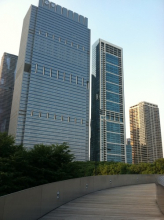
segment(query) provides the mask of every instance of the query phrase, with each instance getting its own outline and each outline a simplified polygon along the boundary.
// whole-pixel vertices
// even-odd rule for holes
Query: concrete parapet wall
[[[109,188],[123,186],[139,184],[156,183],[156,178],[161,175],[116,175],[96,176],[86,177],[56,182],[35,187],[0,197],[0,220],[35,220],[46,214],[56,208],[72,200],[90,193],[100,190],[108,189]],[[163,196],[164,194],[164,188],[163,190]]]
[[[164,176],[160,176],[157,180],[156,185],[156,197],[158,206],[162,213],[164,214]]]

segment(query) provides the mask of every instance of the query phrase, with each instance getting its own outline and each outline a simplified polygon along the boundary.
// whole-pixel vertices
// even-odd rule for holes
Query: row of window
[[[71,118],[69,117],[68,116],[66,120],[69,122],[71,122],[72,120]],[[39,111],[38,117],[42,117],[42,113],[40,112]],[[50,116],[48,112],[46,115],[46,118],[49,118]],[[64,117],[62,116],[60,117],[61,121],[64,121]],[[77,123],[77,118],[74,118],[73,120],[74,122]],[[34,114],[34,111],[31,111],[31,116],[35,115]],[[57,115],[54,115],[54,120],[58,119],[57,118]],[[83,124],[83,119],[81,119],[81,124]]]
[[[114,66],[108,63],[106,63],[106,71],[113,73],[117,75],[119,75],[120,74],[121,76],[121,70],[116,66]]]
[[[119,84],[119,81],[120,77],[109,73],[107,71],[106,74],[106,81],[113,82],[111,83]]]
[[[115,93],[121,93],[121,87],[118,85],[112,84],[108,82],[106,82],[106,90],[111,91]]]
[[[122,134],[111,133],[107,132],[107,142],[115,143],[124,144],[124,135]]]
[[[106,53],[106,61],[113,64],[118,66],[119,64],[118,59],[119,58],[110,54]]]
[[[70,45],[72,48],[74,45],[74,44],[72,41]],[[76,48],[78,49],[82,48],[78,45],[76,45]],[[58,40],[60,42],[63,40],[59,37]],[[67,44],[68,44],[67,40],[64,40],[64,43]],[[55,35],[52,35],[52,39],[55,39]],[[83,45],[82,50],[85,51],[85,47]],[[45,33],[45,36],[48,37],[48,33]],[[39,31],[39,35],[41,35],[41,31]]]
[[[108,101],[106,101],[106,110],[117,112],[123,112],[123,108],[122,105]]]
[[[115,117],[113,113],[112,115],[108,115],[106,116],[106,120],[109,120],[119,122],[123,122],[123,117],[116,116],[115,114]]]
[[[120,133],[124,133],[124,128],[123,124],[114,123],[110,122],[107,122],[107,131],[115,132]]]
[[[62,73],[63,77],[63,81],[67,80],[66,79],[66,73]],[[73,78],[72,74],[70,74],[69,77],[70,84],[72,82],[72,78]],[[79,80],[80,81],[78,76],[76,76],[76,84],[79,84]],[[49,73],[51,78],[53,76],[52,69],[51,68]],[[37,73],[38,69],[38,64],[36,64],[35,69],[35,73]],[[57,69],[56,78],[59,79],[59,72]],[[81,81],[83,87],[84,85],[84,78],[81,78]],[[43,75],[45,75],[45,67],[43,67]],[[89,81],[87,81],[87,89],[89,89]]]
[[[106,100],[112,101],[118,103],[122,103],[122,96],[118,94],[112,93],[107,91],[106,94]]]

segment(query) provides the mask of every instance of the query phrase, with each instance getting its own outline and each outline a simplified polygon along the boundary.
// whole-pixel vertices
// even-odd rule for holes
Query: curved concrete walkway
[[[158,208],[156,201],[156,188],[155,184],[144,184],[140,185],[136,185],[114,188],[96,192],[85,196],[72,201],[58,208],[41,218],[40,220],[99,220],[105,220],[109,219],[114,220],[164,220],[164,217]]]

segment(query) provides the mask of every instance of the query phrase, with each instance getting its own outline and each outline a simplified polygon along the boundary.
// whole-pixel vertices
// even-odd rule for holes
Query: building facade
[[[132,149],[130,141],[130,138],[125,139],[127,140],[126,143],[126,152],[127,162],[128,164],[132,164]]]
[[[91,116],[91,143],[90,154],[91,160],[106,161],[126,162],[126,150],[125,127],[124,104],[124,87],[123,64],[123,52],[122,48],[107,42],[101,39],[100,39],[93,45],[92,72],[92,93]]]
[[[10,117],[12,101],[14,86],[15,77],[17,61],[18,57],[15,55],[7,53],[4,53],[1,60],[0,73],[0,132],[6,132],[8,133]]]
[[[32,5],[29,9],[24,19],[19,54],[11,116],[9,133],[15,135],[17,144],[22,144],[26,147],[32,148],[34,144],[40,143],[47,144],[59,144],[66,142],[69,144],[71,151],[75,156],[75,160],[88,160],[89,156],[89,92],[90,70],[90,31],[88,28],[88,19],[78,14],[47,0],[39,0],[38,8]]]
[[[160,124],[159,110],[158,106],[147,102],[140,102],[140,103],[131,107],[130,108],[129,112],[130,118],[130,131],[132,150],[132,154],[133,164],[144,162],[148,163],[148,162],[152,163],[153,162],[157,159],[159,158],[163,158],[162,147],[161,131]]]

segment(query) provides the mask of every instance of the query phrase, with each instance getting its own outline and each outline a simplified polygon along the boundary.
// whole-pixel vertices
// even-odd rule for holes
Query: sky
[[[163,149],[163,155],[164,153],[164,71],[164,0],[81,0],[57,0],[53,2],[64,7],[80,14],[88,18],[88,26],[91,30],[91,45],[99,38],[100,38],[123,48],[124,81],[125,99],[126,134],[126,138],[130,137],[129,112],[129,107],[144,101],[159,105],[161,128],[162,135]],[[38,0],[0,0],[0,58],[6,52],[18,55],[23,19],[30,5],[38,6]]]

